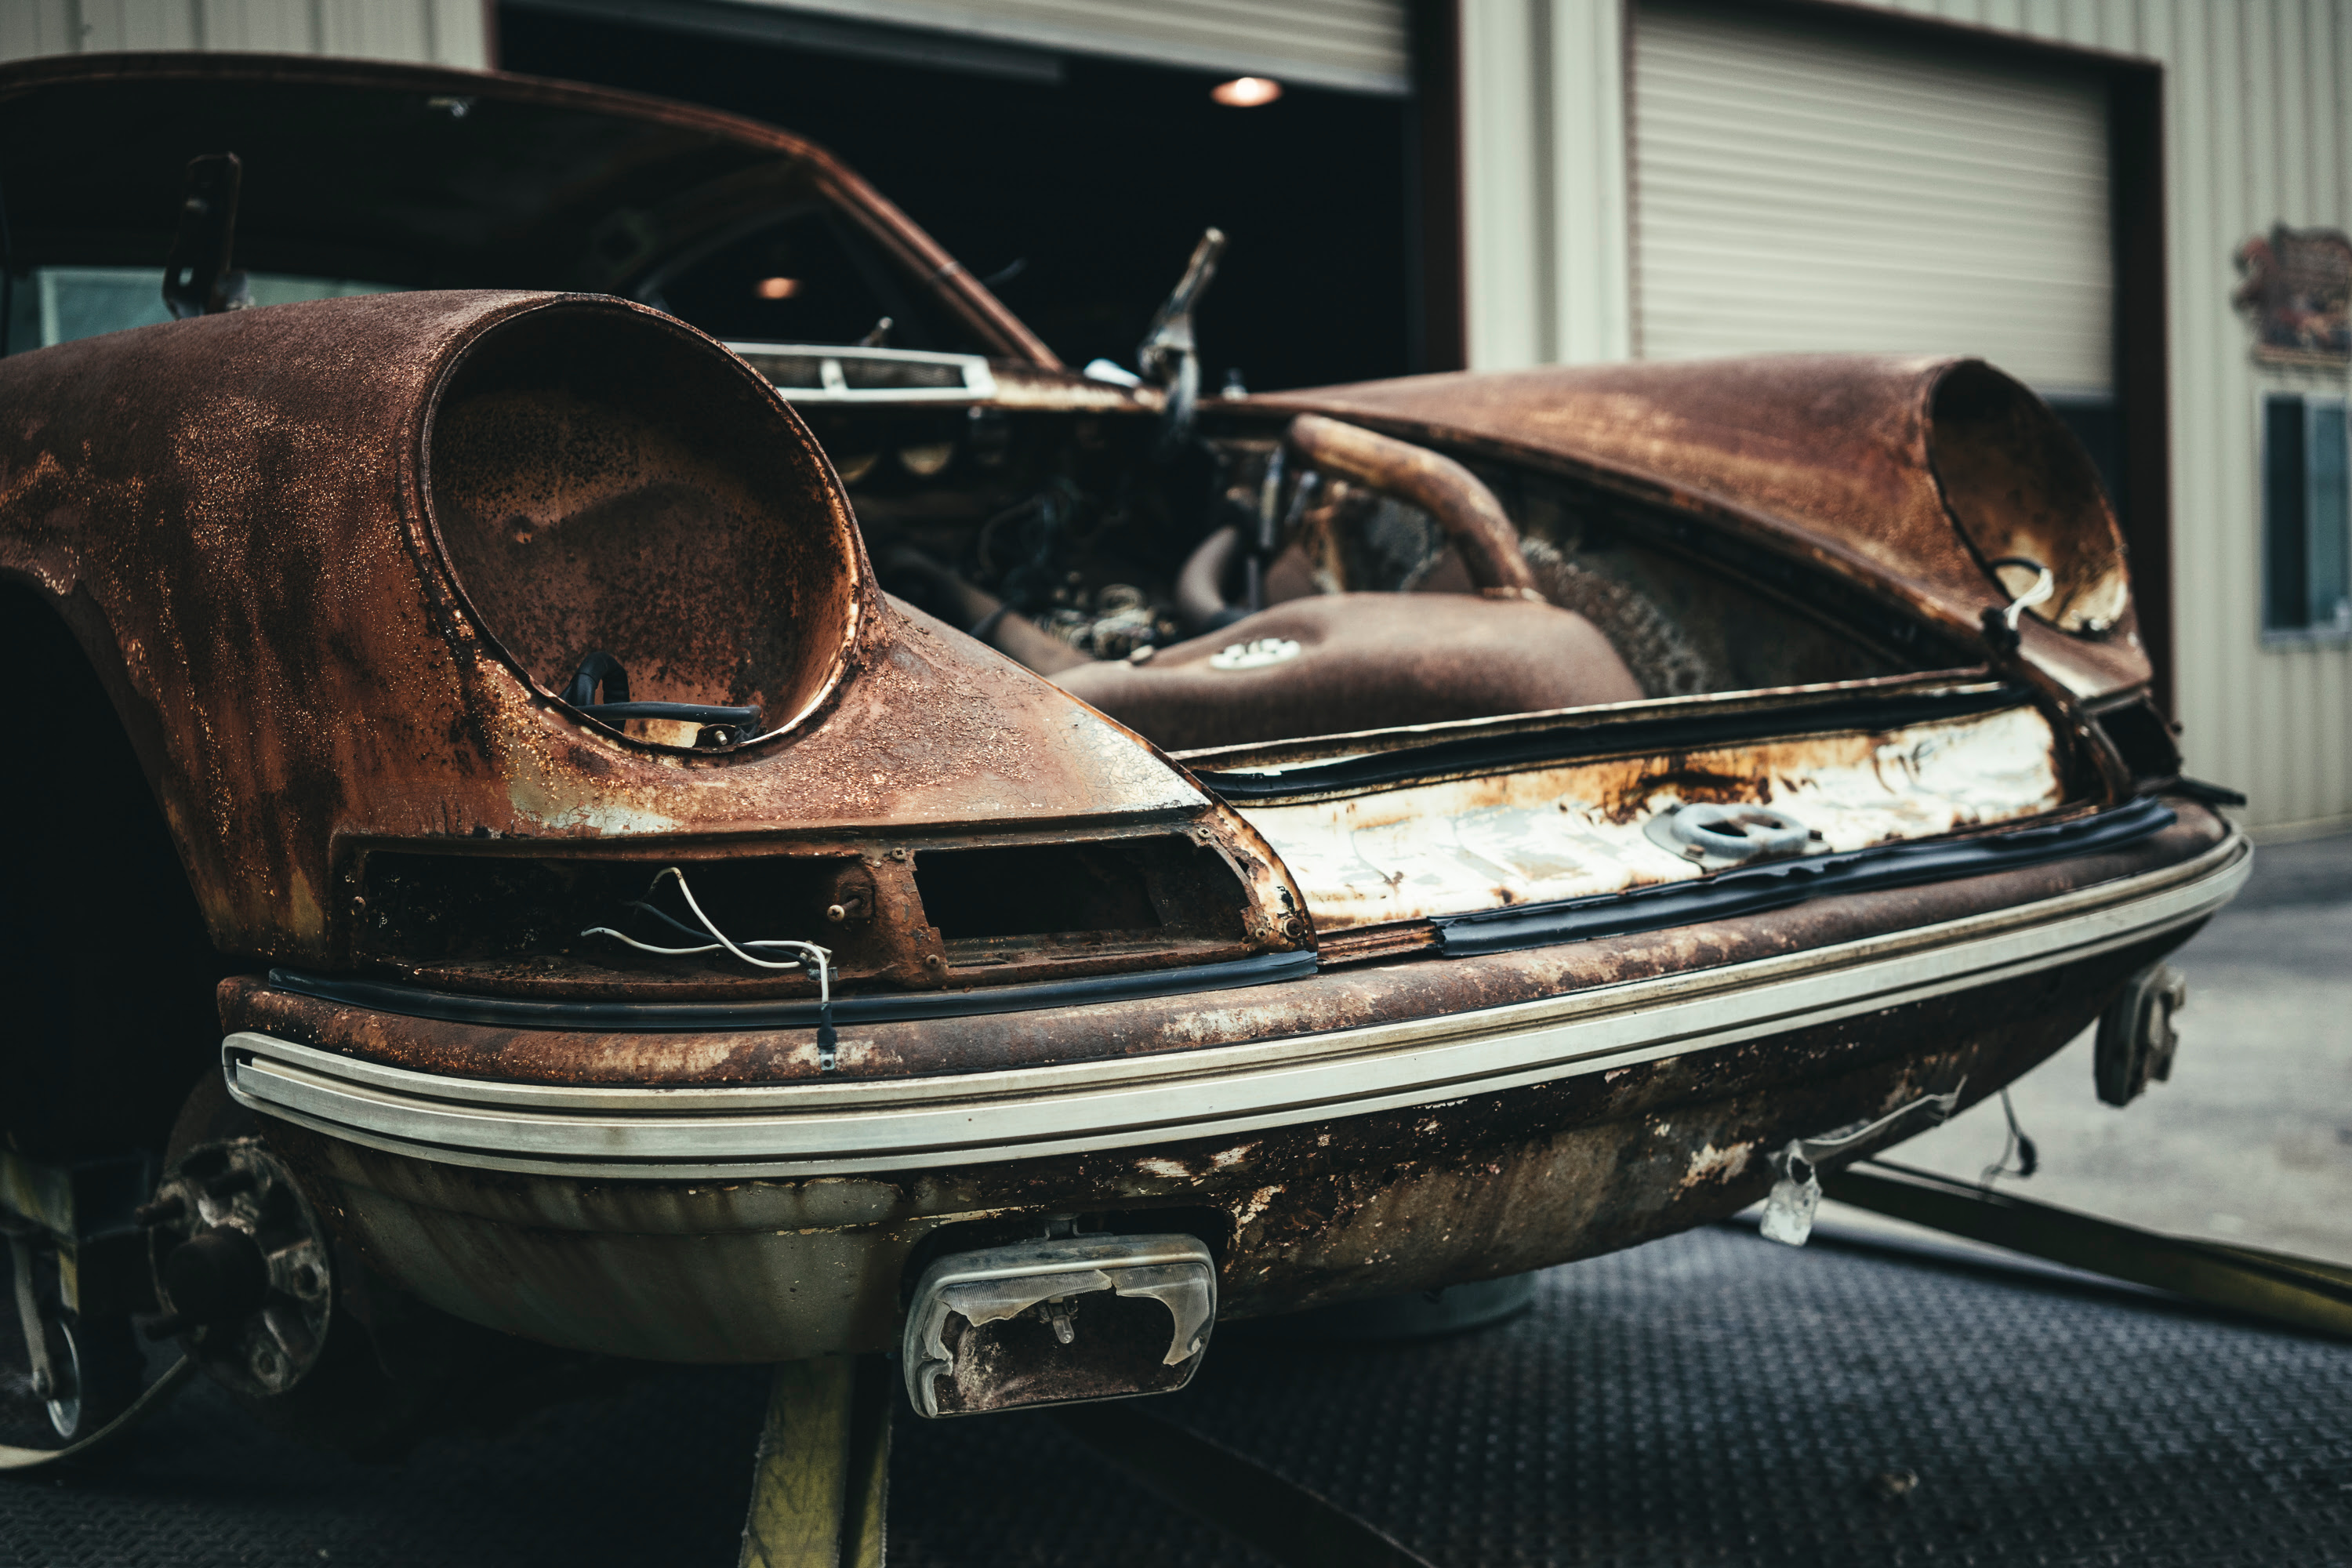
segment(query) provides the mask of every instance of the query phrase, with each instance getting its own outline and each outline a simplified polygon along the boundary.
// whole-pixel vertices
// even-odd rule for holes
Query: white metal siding
[[[2271,390],[2343,396],[2345,374],[2266,366],[2252,358],[2251,327],[2230,305],[2235,247],[2274,224],[2352,228],[2352,0],[1901,0],[1894,8],[2156,59],[2163,63],[2172,455],[2173,563],[2178,706],[2191,772],[2246,789],[2252,823],[2279,829],[2352,824],[2352,647],[2343,640],[2264,641],[2261,634],[2259,393]]]
[[[489,13],[480,0],[0,0],[0,61],[51,54],[159,49],[221,49],[373,58],[480,68],[489,62]]]
[[[1616,361],[1630,355],[1627,263],[1625,134],[1622,69],[1623,26],[1621,0],[1466,0],[1461,9],[1466,310],[1470,364],[1478,369]]]
[[[2273,224],[2352,228],[2352,0],[1877,0],[1883,8],[2160,64],[2163,79],[2177,703],[2191,772],[2246,788],[2251,822],[2282,832],[2352,823],[2352,644],[2341,639],[2266,640],[2262,637],[2258,395],[2265,389],[2343,396],[2346,374],[2256,363],[2248,323],[2230,307],[2235,247]],[[1558,111],[1559,105],[1611,103],[1624,89],[1623,58],[1611,47],[1536,49],[1534,12],[1548,0],[1470,0],[1464,5],[1467,284],[1474,366],[1612,358],[1606,336],[1632,324],[1631,275],[1594,308],[1599,339],[1557,330],[1538,284],[1546,266],[1589,257],[1588,277],[1606,280],[1614,204],[1606,181],[1584,181],[1582,202],[1552,173],[1574,165],[1605,174],[1616,132]],[[1585,17],[1614,14],[1616,0],[1549,0],[1552,37],[1586,32]],[[1552,197],[1540,223],[1525,216],[1538,184]]]
[[[1633,12],[1632,89],[1637,353],[1654,359],[1792,350],[1958,352],[1979,354],[2042,389],[2103,393],[2111,384],[2113,281],[2105,87],[2087,74],[2011,70],[1718,11],[1643,6]]]
[[[1404,0],[754,0],[779,8],[1218,71],[1263,75],[1295,82],[1384,93],[1404,93],[1410,78]]]

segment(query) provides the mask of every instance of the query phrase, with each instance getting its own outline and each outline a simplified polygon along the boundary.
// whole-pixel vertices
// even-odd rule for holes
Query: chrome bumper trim
[[[1774,958],[1621,984],[1489,1009],[1237,1046],[958,1076],[701,1089],[593,1088],[468,1079],[393,1068],[253,1033],[232,1034],[222,1044],[226,1083],[240,1104],[357,1144],[443,1163],[561,1176],[677,1180],[912,1171],[1215,1137],[1439,1102],[1614,1069],[1905,1005],[2081,961],[2202,919],[2229,900],[2246,877],[2252,852],[2237,832],[2193,861],[2021,906]]]

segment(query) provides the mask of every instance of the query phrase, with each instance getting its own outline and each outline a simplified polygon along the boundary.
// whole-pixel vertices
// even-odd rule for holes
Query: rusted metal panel
[[[1323,800],[1244,808],[1297,878],[1319,931],[1597,894],[1699,877],[1703,868],[1656,842],[1643,831],[1653,818],[1678,805],[1702,802],[1776,807],[1814,831],[1818,851],[1847,850],[2008,822],[2057,809],[2066,797],[2053,735],[2040,711],[2021,706],[1975,717],[1881,732],[1818,735],[1496,773]]]
[[[2128,976],[2186,934],[2177,933],[2097,959],[1890,1012],[1561,1083],[1226,1142],[1174,1138],[1144,1151],[870,1177],[698,1182],[597,1181],[461,1170],[364,1148],[273,1121],[268,1134],[368,1264],[445,1310],[508,1332],[654,1360],[754,1362],[887,1348],[897,1340],[902,1280],[945,1236],[1010,1237],[1048,1212],[1129,1215],[1202,1235],[1219,1254],[1221,1316],[1249,1317],[1507,1274],[1612,1249],[1730,1214],[1761,1195],[1771,1179],[1762,1151],[1954,1087],[1971,1104],[2065,1044]]]
[[[2085,458],[2032,395],[1976,361],[1851,355],[1786,356],[1452,374],[1259,396],[1217,406],[1236,422],[1320,413],[1471,455],[1544,464],[1769,544],[1966,637],[1977,635],[1982,613],[2015,596],[1985,564],[1993,556],[2039,550],[2060,577],[2056,624],[2029,613],[2023,626],[2023,660],[2056,694],[2088,699],[2147,684],[2151,668],[2123,597],[2121,534]],[[1996,468],[2024,483],[1990,486],[1978,480]]]
[[[1276,946],[1285,876],[1255,836],[1144,745],[1011,662],[879,595],[832,470],[798,420],[749,369],[679,322],[609,298],[417,292],[236,312],[82,341],[0,361],[0,398],[22,413],[0,436],[0,569],[34,585],[74,627],[115,697],[174,831],[216,944],[230,952],[334,967],[348,953],[358,843],[404,839],[471,845],[855,833],[866,838],[1195,820],[1229,847]],[[639,741],[583,717],[556,695],[563,624],[534,630],[514,605],[469,603],[470,562],[446,550],[453,501],[432,467],[439,395],[486,342],[556,319],[608,328],[668,365],[657,409],[613,403],[609,429],[575,412],[572,444],[549,447],[576,500],[615,508],[679,500],[728,515],[721,538],[773,536],[827,569],[799,575],[810,637],[839,638],[779,687],[791,724],[772,741],[710,753]],[[656,610],[682,623],[740,599],[735,559],[680,559]],[[660,423],[695,451],[631,447],[650,464],[641,474],[610,459],[631,426]]]

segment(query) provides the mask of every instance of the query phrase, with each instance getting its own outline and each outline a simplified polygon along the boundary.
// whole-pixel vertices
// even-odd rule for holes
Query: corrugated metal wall
[[[2178,704],[2193,771],[2247,789],[2252,823],[2282,830],[2352,822],[2352,645],[2264,638],[2261,627],[2257,400],[2265,389],[2342,394],[2344,374],[2258,365],[2248,324],[2230,305],[2235,247],[2274,223],[2352,228],[2352,0],[1884,0],[1885,8],[2155,61],[2164,66]],[[1617,0],[1465,0],[1466,250],[1471,359],[1479,366],[1617,358],[1630,351],[1632,304],[1625,264],[1624,42]]]
[[[0,0],[0,60],[54,54],[155,49],[218,49],[366,57],[481,68],[490,59],[490,15],[484,0]]]
[[[1631,354],[1622,8],[1620,0],[1464,0],[1461,6],[1466,321],[1470,363],[1478,368],[1620,360]]]
[[[1952,59],[1949,52],[1852,36],[1850,26],[1791,27],[1783,16],[1642,5],[1634,13],[1630,68],[1635,353],[1645,360],[1811,350],[1979,354],[2044,392],[2106,395],[2114,376],[2114,291],[2105,82],[2098,72]]]
[[[1165,64],[1268,75],[1289,80],[1379,93],[1405,93],[1410,85],[1405,0],[1152,0],[1149,5],[1129,0],[751,0],[773,7]]]

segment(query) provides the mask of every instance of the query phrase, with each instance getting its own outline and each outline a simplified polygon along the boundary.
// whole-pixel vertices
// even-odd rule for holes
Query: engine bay
[[[1240,396],[1202,403],[1194,438],[1171,446],[1166,411],[1149,392],[1065,374],[997,367],[988,376],[893,396],[889,388],[814,384],[827,351],[731,345],[773,379],[816,436],[847,488],[867,552],[886,590],[904,604],[980,638],[1173,752],[1511,713],[1883,678],[1937,666],[1914,627],[1693,529],[1685,521],[1571,479],[1454,458],[1327,419],[1312,421],[1372,450],[1335,456],[1301,450],[1297,421]],[[1488,507],[1488,537],[1461,531],[1455,511]],[[1433,466],[1457,471],[1433,492],[1409,470]]]

